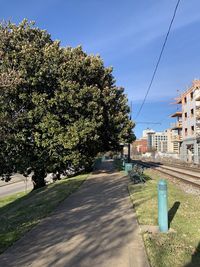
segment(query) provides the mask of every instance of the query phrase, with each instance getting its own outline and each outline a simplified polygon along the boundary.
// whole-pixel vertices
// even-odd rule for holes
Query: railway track
[[[200,188],[200,171],[196,170],[198,169],[193,170],[190,168],[183,167],[175,165],[175,166],[170,165],[158,164],[157,163],[149,162],[137,161],[137,163],[142,165],[146,167],[150,167],[162,173],[169,175],[178,180],[187,184]]]
[[[185,170],[193,172],[200,173],[200,167],[195,167],[197,166],[193,167],[185,166],[184,164],[184,166],[181,164],[172,164],[164,162],[155,162],[149,161],[145,161],[143,162],[151,163],[157,165],[162,165],[171,167],[183,170]]]

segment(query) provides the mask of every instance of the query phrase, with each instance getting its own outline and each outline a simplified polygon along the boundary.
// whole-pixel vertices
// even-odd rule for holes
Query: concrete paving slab
[[[93,174],[87,180],[77,191],[68,198],[53,212],[51,216],[44,220],[0,256],[0,266],[9,267],[24,267],[28,266],[37,267],[48,267],[52,266],[65,267],[149,267],[142,239],[137,222],[127,190],[128,178],[112,170],[112,162],[103,162],[104,171]]]

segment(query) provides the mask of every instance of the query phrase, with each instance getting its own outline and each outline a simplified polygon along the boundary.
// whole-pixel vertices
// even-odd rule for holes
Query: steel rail
[[[152,162],[150,163],[159,165],[160,164],[162,166],[167,166],[175,168],[178,168],[194,172],[200,173],[200,168],[194,167],[187,167],[183,166],[180,164],[173,164],[162,162]],[[148,161],[147,162],[148,164]]]
[[[167,169],[167,172],[165,168],[161,165],[162,166],[158,166],[154,164],[140,161],[141,162],[136,162],[139,164],[145,166],[146,164],[146,167],[153,167],[158,171],[162,173],[166,174],[174,178],[175,178],[180,181],[193,186],[196,187],[200,188],[200,184],[193,181],[189,180],[186,179],[176,175],[176,173],[184,175],[192,178],[193,179],[200,179],[200,178],[194,175],[186,174],[185,173],[180,171],[172,170]]]

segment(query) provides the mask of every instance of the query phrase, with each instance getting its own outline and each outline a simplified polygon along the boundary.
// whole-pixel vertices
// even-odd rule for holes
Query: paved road
[[[17,173],[11,176],[12,179],[8,182],[2,181],[1,178],[3,177],[0,177],[0,187],[3,186],[11,184],[14,182],[24,181],[25,177],[22,175]]]
[[[37,267],[121,267],[148,267],[148,264],[141,236],[140,237],[137,221],[134,214],[127,190],[128,181],[126,177],[118,173],[112,171],[112,163],[108,162],[103,166],[106,170],[92,175],[81,187],[77,192],[73,194],[62,203],[50,217],[46,219],[0,256],[0,266],[9,267],[24,267],[28,266]]]
[[[31,180],[31,174],[27,179],[27,184],[24,176],[17,173],[13,175],[11,181],[7,182],[0,180],[0,198],[9,195],[20,192],[33,189],[33,184]],[[52,182],[51,178],[51,174],[48,174],[45,180],[50,183],[51,182]]]
[[[31,190],[33,188],[33,184],[32,183],[29,179],[26,185],[25,181],[20,181],[15,183],[9,184],[4,185],[6,186],[0,186],[0,198],[3,197],[16,193],[28,190]]]

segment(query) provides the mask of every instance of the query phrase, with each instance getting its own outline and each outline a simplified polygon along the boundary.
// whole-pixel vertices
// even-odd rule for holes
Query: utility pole
[[[130,157],[130,143],[128,143],[128,162],[129,164],[131,160]]]
[[[130,152],[131,148],[131,145],[129,141],[128,146],[128,163],[132,162],[131,161],[131,159],[130,155],[131,151]],[[132,118],[132,102],[131,100],[130,109],[130,121]]]

